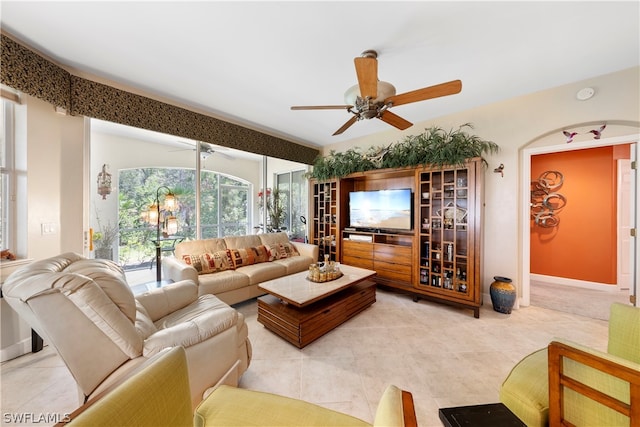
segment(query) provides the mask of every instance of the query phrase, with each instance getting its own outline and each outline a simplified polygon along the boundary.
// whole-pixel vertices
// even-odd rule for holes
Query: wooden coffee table
[[[370,280],[376,273],[375,271],[345,265],[341,265],[342,277],[329,282],[317,283],[307,280],[307,272],[302,272],[265,282],[258,286],[269,294],[258,298],[258,315],[257,320],[270,330],[296,346],[302,348],[375,303],[375,283]]]

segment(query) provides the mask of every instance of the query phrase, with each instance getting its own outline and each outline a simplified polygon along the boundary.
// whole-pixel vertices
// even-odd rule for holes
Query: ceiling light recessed
[[[590,87],[587,87],[582,89],[577,92],[576,97],[577,99],[582,101],[590,99],[594,94],[595,93],[594,89]]]

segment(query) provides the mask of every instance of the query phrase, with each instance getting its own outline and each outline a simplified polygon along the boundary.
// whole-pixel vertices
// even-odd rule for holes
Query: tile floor
[[[376,304],[302,350],[298,349],[266,330],[257,321],[257,304],[255,300],[234,306],[245,315],[253,348],[253,358],[247,372],[242,376],[240,387],[266,391],[305,400],[353,415],[369,422],[373,421],[377,404],[385,385],[392,383],[413,393],[419,426],[442,426],[437,416],[439,407],[497,402],[499,386],[513,365],[525,355],[546,345],[555,337],[567,338],[602,350],[606,349],[607,321],[533,306],[525,307],[506,315],[492,310],[490,301],[485,301],[479,320],[474,318],[471,311],[425,301],[414,302],[409,296],[378,289]],[[49,425],[41,423],[16,423],[10,418],[12,414],[66,413],[77,407],[75,383],[59,358],[49,346],[41,352],[27,355],[3,363],[0,368],[2,425]]]
[[[593,289],[577,288],[573,286],[561,286],[532,280],[530,298],[531,305],[576,314],[581,314],[588,313],[588,316],[597,319],[608,320],[611,302],[616,302],[628,304],[630,300],[629,295],[629,290],[619,290],[616,286],[612,286],[606,291]]]

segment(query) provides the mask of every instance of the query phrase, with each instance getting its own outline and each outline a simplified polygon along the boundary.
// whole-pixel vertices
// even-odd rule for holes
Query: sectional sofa
[[[165,277],[174,281],[190,279],[197,283],[199,295],[212,294],[228,304],[234,304],[265,294],[258,288],[259,284],[269,280],[307,270],[310,264],[318,261],[319,251],[318,246],[300,242],[291,242],[285,232],[280,232],[185,241],[176,245],[175,254],[164,259],[162,265]]]

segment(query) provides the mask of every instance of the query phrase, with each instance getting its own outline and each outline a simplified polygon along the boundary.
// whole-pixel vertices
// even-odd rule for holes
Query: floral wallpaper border
[[[65,108],[68,112],[70,105],[70,73],[21,45],[3,34],[0,34],[0,82],[10,87],[38,98],[57,106]]]
[[[308,164],[312,164],[319,153],[318,149],[305,146],[205,115],[75,76],[5,35],[1,33],[0,38],[1,55],[0,81],[10,87],[64,108],[72,115],[80,115],[206,142],[267,156]]]

